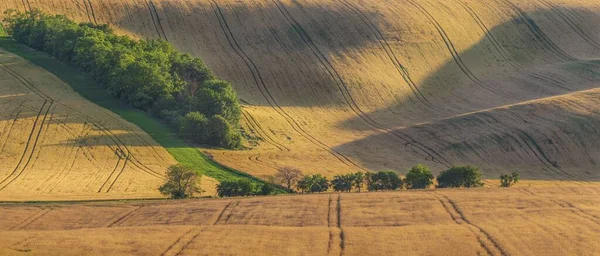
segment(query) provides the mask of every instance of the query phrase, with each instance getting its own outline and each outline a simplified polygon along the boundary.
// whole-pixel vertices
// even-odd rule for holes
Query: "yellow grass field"
[[[25,252],[34,255],[80,255],[85,254],[126,255],[266,255],[466,255],[600,255],[600,185],[571,187],[489,188],[465,190],[449,189],[432,191],[330,194],[228,199],[213,199],[173,201],[105,202],[59,204],[53,203],[0,205],[0,255],[19,255]]]
[[[69,86],[50,73],[0,48],[0,147],[0,201],[11,200],[58,200],[120,198],[160,197],[157,189],[163,182],[167,166],[177,163],[167,152],[136,126],[123,120],[118,116],[82,98]]]
[[[307,173],[337,174],[351,171],[388,169],[404,171],[415,163],[429,164],[436,173],[451,165],[469,163],[482,167],[486,178],[497,178],[500,173],[518,170],[525,179],[540,180],[599,181],[600,134],[596,128],[599,124],[600,42],[600,5],[595,0],[373,0],[251,0],[245,1],[223,0],[85,0],[27,0],[0,2],[0,9],[17,8],[23,11],[35,7],[51,13],[61,13],[79,21],[111,24],[120,32],[142,38],[163,38],[181,50],[203,58],[217,75],[232,82],[243,103],[243,126],[249,135],[249,150],[237,151],[207,150],[219,163],[259,176],[273,174],[278,166],[295,166]]]

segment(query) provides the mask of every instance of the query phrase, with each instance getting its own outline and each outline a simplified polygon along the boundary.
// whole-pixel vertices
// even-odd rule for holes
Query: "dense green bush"
[[[395,190],[403,187],[403,183],[402,179],[398,175],[398,174],[392,171],[381,171],[376,173],[367,173],[366,177],[367,187],[369,191],[390,190]]]
[[[248,180],[244,179],[240,179],[235,181],[223,181],[217,185],[217,194],[221,197],[230,197],[249,196],[254,195],[255,191],[253,183]]]
[[[520,176],[518,172],[514,172],[509,175],[508,174],[504,174],[500,175],[500,186],[503,187],[510,187],[519,182]]]
[[[118,36],[106,25],[94,25],[90,23],[78,24],[61,15],[48,15],[37,10],[25,13],[12,10],[7,10],[4,21],[8,33],[16,40],[35,49],[45,52],[64,62],[80,68],[105,87],[112,95],[137,108],[151,113],[178,128],[183,136],[192,141],[219,147],[234,148],[240,147],[241,137],[239,132],[240,108],[236,93],[228,82],[216,79],[202,60],[180,53],[170,43],[160,40],[137,40],[124,36]]]
[[[437,180],[440,188],[449,188],[465,187],[469,188],[474,187],[480,187],[484,185],[481,179],[481,174],[478,168],[473,166],[468,165],[466,166],[456,166],[442,172],[438,175]]]
[[[424,165],[419,164],[412,167],[406,175],[404,182],[408,190],[409,189],[425,189],[430,187],[433,183],[433,179],[434,177],[428,167]]]
[[[316,174],[314,175],[308,175],[304,176],[298,180],[296,187],[303,193],[307,192],[312,193],[320,192],[324,192],[328,190],[330,185],[328,180],[323,176],[320,174]]]

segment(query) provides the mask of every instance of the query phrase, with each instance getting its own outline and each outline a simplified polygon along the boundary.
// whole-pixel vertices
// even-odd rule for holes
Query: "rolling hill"
[[[159,197],[157,189],[163,182],[167,167],[176,163],[169,153],[138,127],[124,120],[120,117],[86,100],[60,79],[47,71],[7,51],[0,49],[0,104],[2,109],[0,123],[0,200],[48,200]]]
[[[220,163],[259,176],[271,174],[280,166],[296,166],[308,173],[334,174],[358,170],[405,169],[416,163],[426,163],[439,171],[451,165],[470,163],[482,166],[486,178],[496,178],[500,172],[519,170],[525,179],[546,180],[598,181],[599,144],[598,87],[600,79],[600,31],[595,25],[600,21],[600,4],[589,0],[487,0],[483,1],[465,0],[442,1],[430,0],[383,1],[344,0],[340,1],[312,0],[308,1],[148,0],[119,1],[115,0],[29,0],[1,3],[0,9],[17,8],[24,10],[39,8],[47,12],[64,14],[79,21],[110,24],[122,33],[144,38],[160,38],[169,41],[181,50],[203,58],[216,74],[233,83],[244,105],[243,121],[250,149],[242,151],[206,150]]]

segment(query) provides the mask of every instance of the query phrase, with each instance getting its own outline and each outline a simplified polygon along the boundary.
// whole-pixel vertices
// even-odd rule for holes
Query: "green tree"
[[[473,166],[468,165],[466,166],[456,166],[442,172],[438,175],[437,180],[440,188],[449,188],[465,187],[469,188],[476,187],[480,187],[484,185],[481,179],[481,174],[478,168]]]
[[[235,181],[223,181],[217,185],[217,194],[221,197],[232,197],[249,196],[254,194],[254,188],[253,183],[248,180],[244,179],[240,179]]]
[[[232,149],[241,147],[240,121],[241,111],[237,96],[230,83],[217,79],[210,71],[202,60],[179,52],[168,42],[161,40],[137,40],[124,36],[116,35],[110,27],[104,24],[96,25],[89,23],[76,23],[61,15],[49,15],[37,10],[24,13],[14,10],[7,10],[5,14],[4,23],[8,25],[7,30],[14,39],[33,48],[50,54],[60,60],[85,71],[115,97],[139,109],[153,113],[177,128],[179,119],[189,113],[199,113],[207,119],[207,124],[200,130],[182,133],[194,142]],[[198,122],[188,127],[199,128]]]
[[[205,116],[198,112],[189,112],[185,117],[181,119],[179,130],[180,135],[185,138],[192,141],[199,143],[204,142],[207,135],[207,127],[208,121]]]
[[[513,173],[509,175],[507,174],[502,174],[500,177],[501,187],[510,187],[515,184],[518,183],[519,179],[519,173],[517,172],[513,172]]]
[[[403,182],[401,178],[395,172],[391,171],[382,171],[375,173],[369,173],[366,175],[367,187],[369,191],[390,190],[395,190],[403,187]]]
[[[433,183],[434,176],[433,175],[427,166],[419,164],[412,167],[406,175],[404,182],[408,190],[409,189],[425,189],[430,187]]]
[[[214,145],[219,146],[225,148],[239,148],[241,145],[241,136],[239,132],[224,118],[219,115],[213,115],[208,121],[206,128],[207,139],[206,142],[210,145]]]
[[[365,181],[366,175],[362,172],[358,172],[354,174],[353,185],[355,189],[359,192],[361,192],[362,187]]]
[[[189,168],[185,167],[181,165],[174,165],[168,168],[167,175],[167,179],[166,183],[161,186],[158,190],[164,195],[169,196],[174,199],[178,199],[189,198],[193,197],[194,193],[201,193],[202,191],[200,188],[199,184],[201,177],[193,170]]]
[[[352,189],[355,179],[354,175],[352,174],[345,174],[341,175],[337,175],[332,179],[331,184],[334,190],[334,191],[341,192],[350,192]]]

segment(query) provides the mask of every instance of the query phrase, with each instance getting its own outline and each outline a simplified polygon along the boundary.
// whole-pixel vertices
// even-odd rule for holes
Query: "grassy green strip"
[[[251,175],[221,165],[211,160],[196,148],[190,145],[176,136],[175,132],[168,126],[149,116],[144,112],[137,110],[114,98],[94,81],[76,68],[66,65],[44,53],[33,50],[19,43],[8,37],[0,37],[0,47],[20,56],[41,67],[54,74],[72,87],[77,92],[85,98],[117,114],[126,120],[135,124],[147,133],[162,146],[180,163],[195,170],[200,174],[215,178],[220,181],[226,181],[235,180],[241,178],[247,178],[257,183],[264,183]]]

